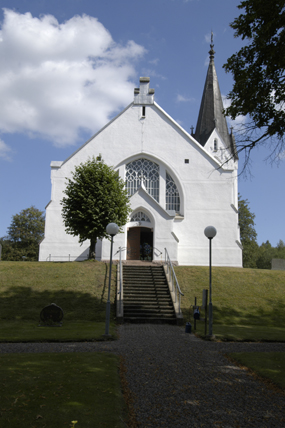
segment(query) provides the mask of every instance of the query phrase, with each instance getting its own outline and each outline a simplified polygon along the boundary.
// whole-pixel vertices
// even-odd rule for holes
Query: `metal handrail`
[[[64,259],[69,262],[71,262],[73,258],[74,260],[72,261],[83,260],[87,260],[88,258],[88,256],[73,256],[69,254],[64,256],[55,256],[51,254],[49,254],[49,255],[46,259],[46,261],[52,262],[50,261],[56,261],[53,259],[60,259],[64,261]]]
[[[166,248],[165,249],[165,262],[167,266],[167,274],[172,287],[172,293],[174,290],[175,298],[175,304],[177,301],[177,290],[179,294],[179,314],[181,314],[181,296],[185,296],[184,295],[181,291],[175,272],[170,258],[168,252]]]
[[[119,304],[120,310],[121,313],[122,296],[122,280],[123,282],[122,275],[122,260],[121,256],[122,252],[123,251],[127,249],[126,247],[119,247],[118,251],[114,254],[114,255],[118,253],[120,254],[119,261],[119,281],[120,285],[119,287],[119,291],[117,291],[117,294],[119,294],[120,298]]]

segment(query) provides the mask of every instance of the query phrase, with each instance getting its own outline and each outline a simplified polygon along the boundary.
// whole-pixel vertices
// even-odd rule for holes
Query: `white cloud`
[[[206,33],[204,37],[205,37],[205,42],[209,44],[211,43],[211,33]]]
[[[0,158],[2,158],[6,160],[11,160],[10,156],[11,150],[4,141],[0,139]]]
[[[131,80],[136,76],[134,64],[145,52],[144,48],[130,40],[125,46],[115,43],[107,29],[96,18],[85,15],[75,16],[60,25],[53,15],[46,15],[36,18],[29,13],[20,14],[5,8],[4,19],[0,33],[0,95],[1,99],[0,112],[0,132],[23,132],[53,141],[55,145],[62,146],[75,143],[82,129],[93,133],[107,123],[111,116],[132,101],[133,88],[135,84]]]
[[[149,63],[154,65],[158,65],[159,61],[159,58],[155,58],[155,59],[149,61]]]
[[[144,68],[142,71],[144,76],[155,77],[163,80],[167,80],[167,78],[165,76],[158,73],[153,69],[148,68]]]
[[[236,128],[242,125],[246,122],[246,116],[240,115],[238,116],[237,116],[235,120],[230,119],[232,118],[227,117],[227,121],[228,121],[230,127]],[[222,95],[222,97],[223,105],[225,109],[229,107],[231,104],[231,100],[229,99],[224,95]]]
[[[182,102],[190,102],[195,101],[195,99],[190,97],[191,98],[184,97],[183,95],[179,94],[178,94],[176,98],[176,101],[177,103]]]

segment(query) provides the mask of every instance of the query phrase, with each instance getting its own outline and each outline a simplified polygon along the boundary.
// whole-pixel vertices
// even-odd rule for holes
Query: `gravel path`
[[[135,325],[127,324],[119,327],[120,340],[111,342],[57,344],[53,343],[31,344],[0,344],[0,353],[45,352],[92,352],[96,351],[113,352],[124,357],[127,370],[126,375],[130,390],[134,396],[134,406],[137,419],[140,427],[221,427],[225,428],[236,427],[285,427],[285,395],[267,387],[245,371],[232,364],[224,355],[230,352],[285,351],[285,344],[275,343],[224,343],[206,342],[198,339],[192,334],[186,334],[183,327],[164,325]]]

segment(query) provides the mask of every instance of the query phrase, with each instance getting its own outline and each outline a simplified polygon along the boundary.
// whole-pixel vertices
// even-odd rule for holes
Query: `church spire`
[[[223,104],[220,90],[216,71],[214,61],[214,53],[213,32],[211,32],[211,41],[209,54],[210,60],[205,83],[198,119],[195,134],[195,139],[203,146],[205,145],[214,129],[216,129],[226,145],[231,151],[234,156],[232,148],[232,140],[229,134],[226,119],[223,113]]]
[[[214,48],[213,39],[213,33],[211,30],[211,41],[210,48],[211,48],[209,52],[210,58],[210,62],[214,62],[214,56],[215,52],[213,48]]]

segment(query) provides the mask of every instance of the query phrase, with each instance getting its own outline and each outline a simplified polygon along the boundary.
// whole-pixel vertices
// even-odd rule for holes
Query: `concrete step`
[[[123,315],[127,317],[132,317],[132,318],[136,317],[145,318],[158,318],[156,319],[162,318],[166,318],[171,319],[176,316],[172,313],[156,312],[132,312],[130,311],[127,313]]]
[[[152,310],[156,311],[158,310],[162,310],[167,312],[172,311],[173,313],[173,308],[172,310],[171,306],[155,304],[149,305],[138,305],[131,304],[127,305],[124,305],[124,310],[134,310],[134,311],[138,310],[142,311],[145,310],[149,311]]]
[[[138,317],[124,317],[124,321],[127,323],[138,324],[170,324],[174,325],[178,323],[177,322],[176,318],[171,319],[167,318],[154,318],[148,317],[150,318]]]
[[[124,294],[123,298],[124,304],[124,322],[151,322],[160,323],[164,322],[173,323],[177,323],[172,301],[165,276],[164,270],[162,266],[129,266],[123,265],[123,286]]]

